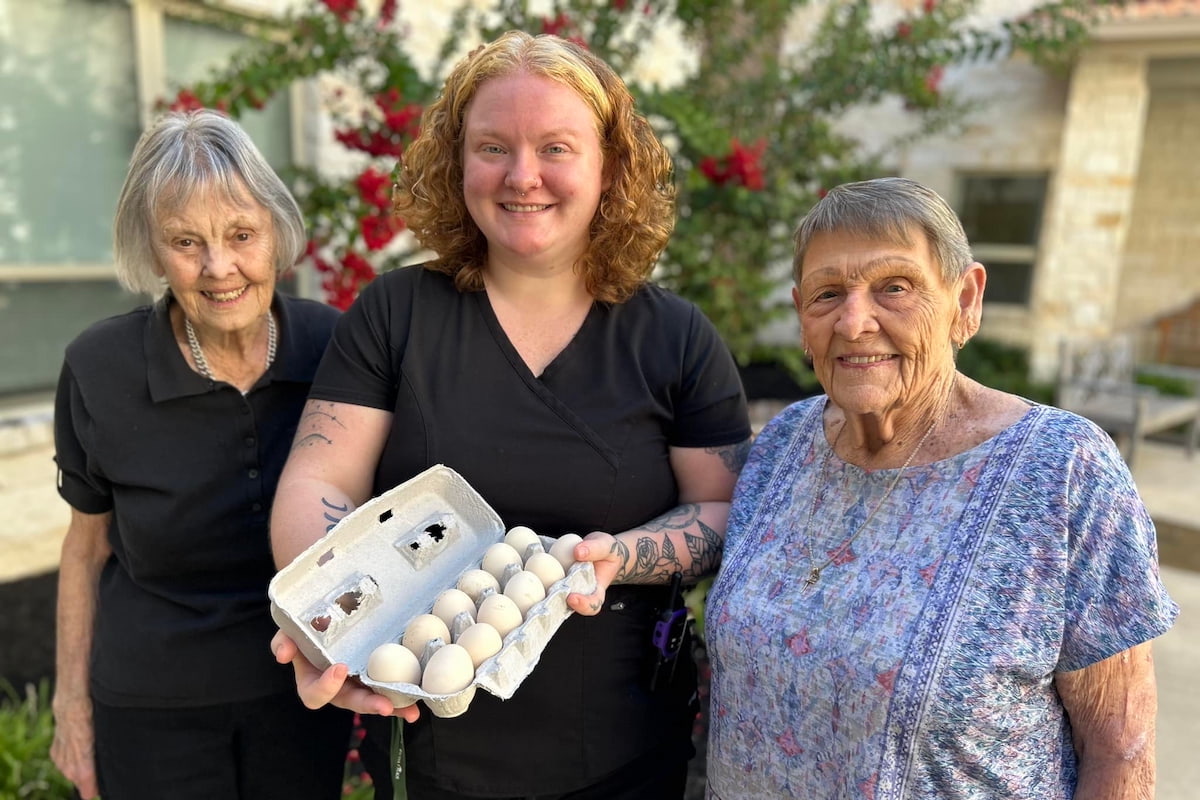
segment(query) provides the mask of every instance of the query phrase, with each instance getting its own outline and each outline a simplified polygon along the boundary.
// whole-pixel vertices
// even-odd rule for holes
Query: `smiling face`
[[[983,268],[974,263],[954,285],[946,284],[922,230],[908,229],[909,245],[842,232],[820,232],[813,237],[804,256],[799,285],[792,291],[805,342],[812,355],[814,371],[832,401],[849,414],[886,416],[895,412],[903,414],[930,402],[938,386],[955,370],[952,341],[969,311],[977,313],[982,300]]]
[[[237,198],[216,190],[198,191],[182,206],[163,212],[155,222],[153,247],[156,259],[156,272],[165,278],[175,299],[196,328],[228,334],[251,329],[268,312],[276,283],[273,220],[268,210],[252,199],[244,187],[239,184]]]
[[[603,150],[594,114],[584,100],[571,89],[547,78],[520,73],[486,81],[477,91],[465,114],[463,137],[463,187],[467,209],[487,240],[489,269],[500,266],[570,268],[587,248],[592,222],[605,187]]]

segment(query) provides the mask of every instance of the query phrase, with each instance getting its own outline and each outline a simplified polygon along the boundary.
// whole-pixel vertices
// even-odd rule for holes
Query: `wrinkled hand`
[[[567,604],[574,611],[580,614],[590,616],[598,614],[603,607],[607,589],[625,563],[622,554],[614,549],[617,540],[610,533],[594,532],[588,535],[575,547],[574,556],[577,561],[588,561],[593,563],[596,577],[596,589],[592,594],[570,593],[567,598]]]
[[[91,800],[99,796],[95,767],[94,748],[94,729],[92,721],[92,708],[90,700],[84,699],[60,708],[56,702],[54,711],[55,727],[50,753],[53,762],[62,774],[74,785],[83,800]]]
[[[306,707],[314,709],[330,704],[357,712],[388,716],[398,716],[410,722],[415,722],[419,716],[419,710],[415,704],[394,709],[391,701],[354,680],[348,680],[348,667],[344,664],[334,664],[323,672],[313,665],[301,652],[293,640],[279,630],[271,641],[271,648],[277,662],[281,664],[291,663],[294,669],[298,694]]]

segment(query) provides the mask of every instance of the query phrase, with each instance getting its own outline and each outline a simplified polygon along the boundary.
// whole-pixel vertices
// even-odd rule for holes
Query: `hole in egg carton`
[[[329,593],[303,616],[309,620],[309,626],[326,641],[334,640],[348,628],[367,615],[370,609],[379,605],[380,599],[379,585],[372,576],[356,573],[340,586]]]
[[[453,514],[443,513],[434,515],[410,529],[403,535],[394,540],[393,547],[409,561],[415,569],[421,569],[437,558],[439,554],[451,547],[460,537],[459,527]],[[380,524],[392,518],[391,510],[380,515]]]

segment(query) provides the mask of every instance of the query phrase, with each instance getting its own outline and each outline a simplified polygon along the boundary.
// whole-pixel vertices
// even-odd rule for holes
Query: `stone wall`
[[[1135,326],[1150,318],[1189,304],[1200,295],[1200,177],[1200,156],[1195,151],[1200,138],[1200,58],[1189,61],[1195,86],[1159,85],[1152,79],[1155,71],[1151,64],[1152,87],[1136,194],[1122,269],[1119,306],[1115,322],[1118,327]]]

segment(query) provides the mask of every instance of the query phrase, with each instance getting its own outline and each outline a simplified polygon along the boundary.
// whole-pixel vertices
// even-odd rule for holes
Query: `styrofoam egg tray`
[[[529,609],[520,625],[505,636],[500,651],[478,665],[472,685],[451,695],[432,695],[414,684],[374,682],[365,672],[370,653],[383,642],[399,642],[408,622],[418,615],[430,612],[438,593],[455,585],[462,572],[479,566],[487,547],[504,539],[505,527],[498,515],[460,475],[445,465],[436,465],[355,509],[272,578],[268,591],[273,619],[315,666],[324,669],[334,663],[345,663],[360,682],[390,699],[397,708],[422,700],[436,716],[451,717],[465,712],[478,686],[501,699],[508,699],[532,671],[551,636],[572,612],[565,601],[570,592],[590,593],[595,590],[595,575],[591,562],[574,563],[563,578],[547,588],[547,596]],[[555,540],[539,536],[547,551]]]

